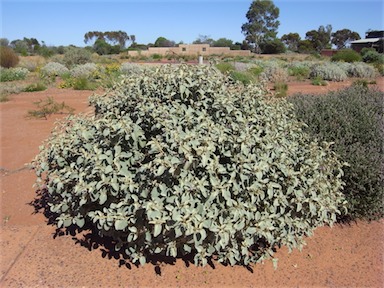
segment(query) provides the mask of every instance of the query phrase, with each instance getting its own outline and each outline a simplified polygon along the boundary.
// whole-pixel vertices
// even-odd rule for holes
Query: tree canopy
[[[95,43],[98,40],[102,40],[111,45],[119,45],[121,49],[125,48],[125,45],[127,41],[131,39],[132,35],[130,37],[126,32],[122,31],[108,31],[104,32],[98,31],[88,31],[84,36],[84,41],[86,44],[91,41],[95,39]]]
[[[193,40],[193,44],[209,44],[211,46],[213,45],[214,41],[209,35],[199,35],[197,39],[194,42]]]
[[[300,43],[301,38],[299,34],[297,33],[288,33],[290,34],[285,34],[281,37],[281,41],[285,44],[290,51],[294,51],[294,52],[298,51],[299,41]]]
[[[361,39],[360,35],[356,32],[354,32],[348,29],[342,29],[332,33],[332,38],[331,43],[333,44],[339,49],[347,48],[347,47],[351,41],[357,40]]]
[[[156,47],[174,47],[176,45],[175,42],[164,37],[158,37],[155,42],[154,45]]]
[[[281,23],[277,20],[279,16],[279,8],[274,5],[273,1],[256,0],[251,3],[249,10],[246,15],[248,22],[243,24],[241,28],[247,42],[252,47],[254,52],[259,53],[261,52],[260,46],[262,42],[267,42],[275,39],[277,34],[277,30],[280,24]]]
[[[311,30],[306,33],[306,39],[310,41],[311,42],[314,49],[318,52],[319,52],[323,49],[332,47],[330,42],[331,40],[332,26],[329,24],[325,27],[321,25],[318,29],[319,30]]]

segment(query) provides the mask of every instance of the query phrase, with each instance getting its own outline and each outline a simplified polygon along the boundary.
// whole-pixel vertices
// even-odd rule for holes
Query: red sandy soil
[[[32,186],[35,180],[34,173],[26,168],[25,164],[30,162],[38,152],[38,148],[42,141],[48,137],[56,119],[61,119],[66,115],[51,115],[48,120],[25,119],[27,111],[35,108],[33,102],[51,95],[57,101],[63,101],[76,109],[76,113],[91,112],[87,98],[94,92],[52,88],[45,91],[12,95],[9,102],[0,103],[1,121],[0,177],[1,181],[0,232],[0,287],[384,287],[384,220],[369,223],[359,222],[348,225],[320,228],[315,231],[315,235],[307,239],[307,244],[301,252],[296,250],[290,253],[283,247],[277,251],[278,267],[275,272],[271,261],[254,265],[251,270],[240,266],[230,267],[214,262],[211,266],[197,267],[180,259],[173,261],[162,260],[156,263],[149,263],[142,267],[137,267],[125,261],[121,256],[109,250],[108,243],[101,243],[98,238],[86,231],[72,235],[55,235],[55,228],[47,224],[47,220],[42,213],[35,213],[34,207],[30,204],[36,197],[36,192]],[[319,93],[339,88],[349,83],[332,83],[324,88],[301,82],[289,82],[288,93],[303,92]],[[383,90],[383,77],[378,82]]]

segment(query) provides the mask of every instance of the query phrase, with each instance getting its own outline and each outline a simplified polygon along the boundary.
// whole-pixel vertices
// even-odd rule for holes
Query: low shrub
[[[317,86],[326,86],[329,84],[326,81],[319,76],[317,76],[311,80],[311,84]]]
[[[4,46],[0,46],[0,66],[4,68],[12,68],[16,66],[19,62],[19,56],[9,47]]]
[[[134,74],[138,74],[142,72],[143,71],[143,67],[139,65],[133,63],[125,62],[121,64],[120,71],[123,74],[129,75]]]
[[[100,235],[113,237],[116,250],[123,250],[133,263],[145,264],[151,254],[173,257],[192,254],[196,264],[206,265],[211,257],[222,263],[247,265],[269,258],[276,246],[287,245],[289,249],[302,247],[305,238],[318,226],[334,223],[344,204],[341,164],[327,143],[319,144],[302,131],[302,124],[295,119],[291,106],[285,100],[270,99],[257,84],[244,85],[231,81],[214,67],[203,65],[181,65],[177,66],[163,65],[155,70],[146,70],[141,74],[133,74],[122,79],[105,95],[91,97],[90,102],[95,108],[95,116],[82,115],[69,118],[55,129],[51,137],[41,148],[41,152],[33,163],[41,188],[45,191],[50,212],[54,214],[58,227],[92,225]]]
[[[22,57],[19,62],[18,67],[26,68],[27,69],[31,72],[33,72],[37,71],[39,67],[42,67],[45,63],[46,62],[44,58],[40,56],[34,56],[32,57]]]
[[[375,78],[377,75],[377,70],[372,66],[368,64],[360,62],[356,63],[352,63],[348,64],[347,68],[347,72],[349,77],[362,78]]]
[[[365,79],[359,79],[354,81],[353,80],[352,86],[358,86],[362,88],[368,89],[368,85],[371,84]]]
[[[46,97],[46,99],[35,102],[32,104],[36,105],[37,109],[28,111],[27,118],[35,118],[39,119],[41,118],[48,119],[48,118],[51,114],[64,113],[72,114],[74,112],[74,108],[73,108],[69,106],[64,102],[60,103],[56,101],[55,101],[53,97]]]
[[[156,53],[152,55],[151,54],[151,58],[154,60],[160,60],[164,57],[160,54],[156,54]]]
[[[288,86],[288,84],[283,82],[275,82],[273,88],[275,92],[275,96],[278,97],[283,97],[287,96]]]
[[[313,78],[319,77],[324,80],[335,81],[343,81],[347,79],[348,77],[346,72],[335,63],[330,63],[326,62],[324,63],[320,63],[322,64],[312,66],[310,73],[310,77]]]
[[[351,49],[342,49],[332,56],[331,59],[333,61],[341,61],[349,63],[362,61],[362,59],[361,55],[357,52]]]
[[[19,67],[15,67],[17,68],[0,68],[0,82],[14,81],[19,80],[24,80],[27,76],[29,73],[29,71],[27,69]]]
[[[121,65],[118,63],[110,63],[105,66],[105,73],[109,75],[113,74],[120,73],[120,71]]]
[[[235,69],[235,68],[232,63],[226,62],[222,62],[215,65],[215,67],[222,73],[229,73],[230,71],[234,71]]]
[[[309,78],[310,72],[310,66],[306,63],[308,62],[292,62],[288,67],[288,72],[289,76],[293,76],[300,80]]]
[[[5,97],[11,94],[17,94],[23,92],[26,86],[25,84],[12,82],[2,82],[0,86],[0,96]]]
[[[245,72],[249,70],[251,66],[252,65],[248,63],[238,62],[234,62],[234,66],[235,70],[241,72]]]
[[[297,116],[309,126],[305,130],[321,141],[329,141],[334,142],[334,149],[341,159],[349,163],[348,167],[344,168],[343,180],[347,183],[344,192],[349,203],[348,212],[349,219],[377,219],[383,217],[384,213],[383,201],[384,197],[384,167],[383,134],[384,120],[383,116],[384,106],[384,93],[376,90],[369,90],[365,84],[359,84],[347,89],[336,92],[331,92],[323,96],[305,95],[299,95],[288,98],[294,105]]]
[[[69,73],[69,69],[64,66],[63,64],[56,62],[49,62],[40,69],[40,74],[42,78],[50,78],[58,76],[62,76]]]
[[[38,83],[33,83],[27,86],[24,90],[26,92],[30,92],[43,91],[47,89],[47,86],[44,84],[40,82],[36,82]]]
[[[253,76],[246,72],[235,71],[231,71],[229,74],[232,79],[236,81],[238,81],[246,85],[252,82],[253,80]]]
[[[259,77],[263,71],[263,68],[259,66],[252,65],[247,71],[247,72],[255,77]]]
[[[361,52],[362,58],[363,61],[367,63],[379,63],[384,64],[384,55],[379,53],[375,49],[371,48],[363,48]]]
[[[273,61],[269,61],[264,64],[263,71],[260,76],[263,80],[274,83],[275,82],[287,82],[288,80],[288,69],[279,65],[279,63]]]
[[[68,47],[65,51],[63,59],[63,62],[67,68],[73,68],[74,66],[89,63],[91,62],[92,54],[91,52],[86,49],[82,48],[72,47]]]
[[[79,77],[81,78],[74,78],[72,85],[73,89],[76,90],[93,90],[97,89],[98,86],[97,83],[91,81],[84,77]]]
[[[383,64],[381,63],[374,63],[373,65],[381,76],[384,76],[384,62]]]
[[[77,65],[73,68],[70,71],[70,73],[71,77],[76,78],[85,78],[89,79],[94,77],[94,76],[98,70],[99,69],[97,65],[93,63],[84,63],[86,64]]]

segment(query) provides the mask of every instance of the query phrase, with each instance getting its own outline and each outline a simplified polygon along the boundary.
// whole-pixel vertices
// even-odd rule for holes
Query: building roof
[[[352,44],[357,44],[368,43],[372,43],[380,41],[380,40],[384,38],[364,38],[366,39],[361,39],[350,42]]]

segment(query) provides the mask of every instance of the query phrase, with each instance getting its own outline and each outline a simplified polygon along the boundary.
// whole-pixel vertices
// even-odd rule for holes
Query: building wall
[[[337,53],[338,51],[339,50],[329,49],[324,49],[322,50],[321,51],[321,55],[324,56],[331,57]]]
[[[232,50],[228,47],[210,47],[209,44],[181,44],[177,47],[149,47],[148,50],[138,51],[128,51],[128,55],[133,56],[140,56],[138,55],[149,56],[155,54],[166,56],[171,55],[213,55],[222,55],[220,54],[235,56],[248,56],[252,53],[248,50]]]
[[[377,52],[382,53],[384,52],[384,39],[381,39],[376,42],[362,43],[352,43],[351,46],[352,49],[360,53],[363,48],[374,48]]]

